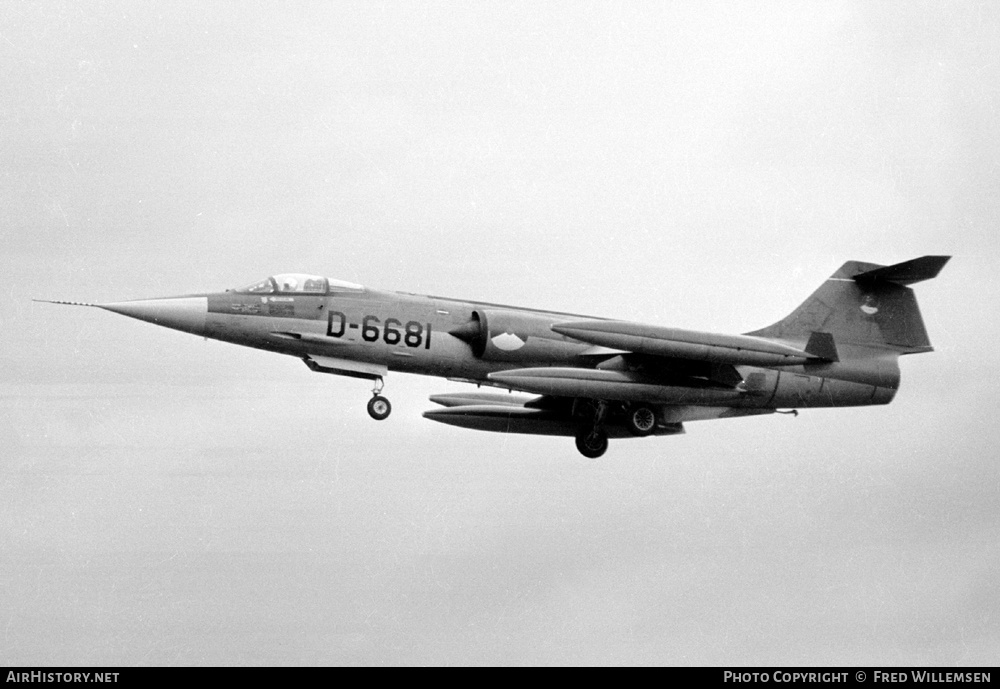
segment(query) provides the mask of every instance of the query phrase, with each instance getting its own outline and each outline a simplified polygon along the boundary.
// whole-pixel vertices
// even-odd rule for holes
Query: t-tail
[[[938,276],[950,256],[924,256],[888,266],[849,260],[793,312],[775,324],[747,334],[778,340],[801,347],[817,359],[799,368],[798,373],[871,385],[883,394],[874,394],[869,404],[888,404],[899,387],[899,355],[934,351],[910,285]]]
[[[853,261],[847,262],[818,288],[811,296],[786,318],[770,326],[747,334],[802,343],[809,352],[836,361],[845,347],[853,350],[862,349],[887,350],[898,355],[933,351],[913,290],[909,285],[936,277],[951,257],[945,256],[925,256],[889,266]]]
[[[945,256],[926,256],[889,266],[853,261],[847,262],[786,318],[770,326],[747,334],[781,341],[801,347],[817,360],[800,368],[800,373],[872,385],[877,390],[895,390],[899,388],[900,374],[898,359],[900,355],[933,351],[914,293],[909,285],[936,277],[951,257]],[[872,403],[889,403],[892,394],[873,397]]]

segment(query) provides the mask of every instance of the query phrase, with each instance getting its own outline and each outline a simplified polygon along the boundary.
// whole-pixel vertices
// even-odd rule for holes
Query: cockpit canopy
[[[312,275],[296,273],[286,273],[272,276],[236,291],[242,293],[262,294],[273,293],[314,294],[326,294],[336,291],[359,291],[363,289],[361,285],[343,281]]]

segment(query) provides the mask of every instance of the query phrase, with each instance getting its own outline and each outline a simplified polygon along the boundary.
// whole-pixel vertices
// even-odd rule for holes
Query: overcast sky
[[[993,2],[857,2],[814,3],[141,3],[4,2],[0,7],[0,323],[0,665],[239,664],[1000,664],[1000,487],[997,372],[1000,241],[1000,6]],[[902,359],[903,385],[892,406],[688,424],[685,436],[616,442],[601,460],[583,460],[570,439],[477,433],[424,421],[428,394],[466,389],[457,383],[395,374],[386,379],[394,415],[378,424],[366,415],[367,382],[312,373],[298,360],[201,339],[96,310],[32,303],[31,298],[105,301],[221,290],[280,272],[314,272],[367,285],[732,333],[764,327],[789,312],[847,259],[889,264],[928,253],[955,256],[939,278],[916,287],[935,352]]]

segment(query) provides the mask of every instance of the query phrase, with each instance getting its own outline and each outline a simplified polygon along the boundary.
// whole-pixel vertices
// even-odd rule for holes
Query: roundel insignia
[[[876,300],[871,295],[865,296],[865,298],[860,308],[865,313],[869,315],[873,315],[879,311]]]
[[[512,333],[506,332],[491,338],[491,341],[497,348],[503,351],[514,351],[519,349],[525,345],[525,340]]]

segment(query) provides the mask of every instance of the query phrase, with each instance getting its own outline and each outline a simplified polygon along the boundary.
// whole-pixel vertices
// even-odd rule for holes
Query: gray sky
[[[7,2],[0,6],[0,267],[5,280],[0,351],[0,662],[7,664],[883,664],[997,664],[1000,660],[1000,479],[997,412],[1000,189],[1000,11],[995,3],[740,3],[308,4]],[[955,255],[939,279],[917,286],[935,353],[903,359],[903,387],[891,406],[688,425],[687,436],[615,443],[601,461],[583,460],[568,439],[476,433],[424,421],[428,394],[463,389],[455,383],[396,374],[386,380],[395,413],[380,425],[367,419],[365,382],[314,374],[294,359],[203,340],[103,312],[31,303],[30,298],[111,300],[219,290],[285,271],[315,272],[368,285],[726,332],[751,331],[787,314],[846,259],[893,263],[925,254]]]

